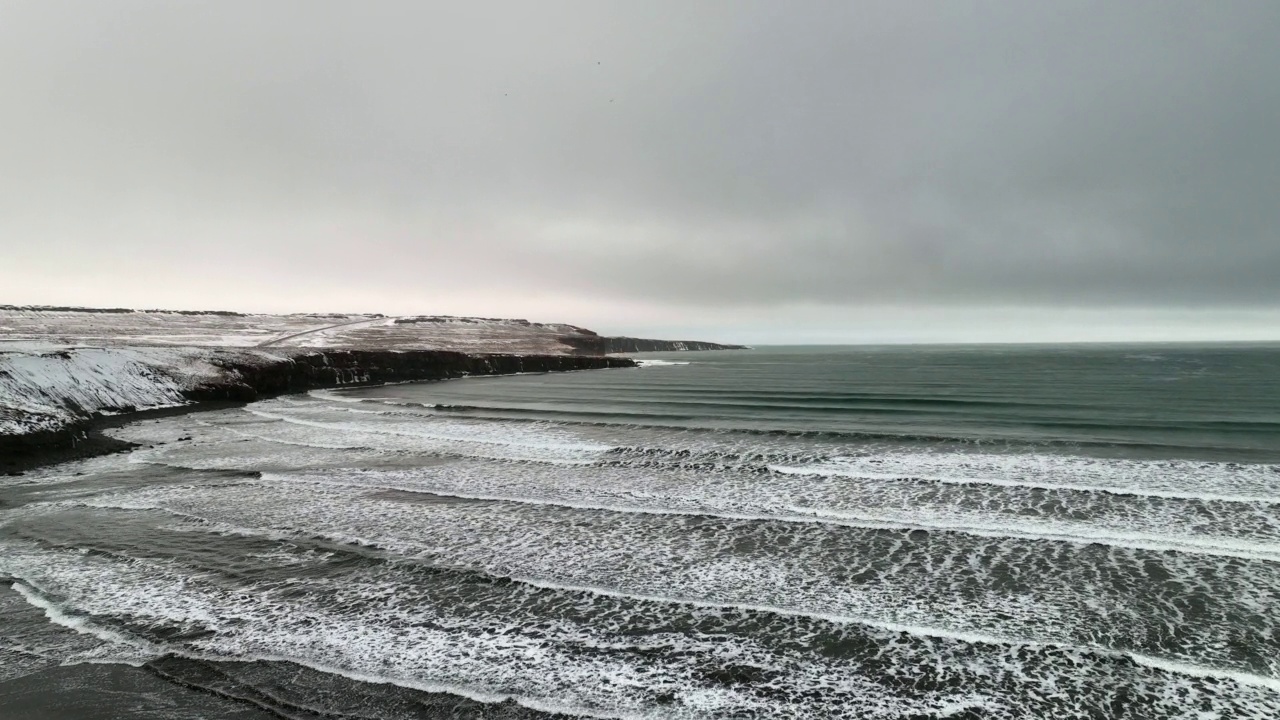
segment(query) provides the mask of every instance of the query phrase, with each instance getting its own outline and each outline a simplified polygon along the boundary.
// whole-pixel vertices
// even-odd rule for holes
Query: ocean
[[[777,347],[743,351],[641,355],[641,368],[481,378],[309,393],[230,409],[143,421],[112,432],[140,448],[0,479],[0,718],[497,718],[1220,719],[1280,717],[1280,346],[1071,346]]]

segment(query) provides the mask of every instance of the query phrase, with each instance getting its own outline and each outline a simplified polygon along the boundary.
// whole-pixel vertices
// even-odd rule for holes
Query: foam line
[[[338,675],[360,682],[379,684],[389,684],[430,693],[446,693],[485,703],[498,703],[510,700],[535,711],[565,714],[580,717],[620,720],[640,720],[643,716],[636,714],[616,713],[608,714],[572,706],[561,706],[519,696],[487,693],[468,688],[445,684],[427,683],[365,673],[316,663],[303,658],[286,656],[254,655],[228,657],[186,652],[175,652],[169,647],[162,652],[199,660],[218,662],[234,661],[239,662],[289,662],[307,667],[321,672]],[[113,643],[123,644],[158,655],[164,654],[150,644],[101,627],[84,618],[70,614],[57,605],[45,599],[32,588],[19,581],[14,581],[11,587],[30,604],[44,611],[47,618],[54,624]],[[120,660],[107,661],[141,668],[147,661],[143,660],[133,663]]]
[[[1009,525],[985,526],[963,523],[929,522],[791,506],[782,508],[792,514],[739,513],[708,507],[684,509],[592,503],[485,493],[466,493],[453,490],[435,490],[385,483],[374,485],[347,482],[309,475],[303,481],[351,487],[397,490],[461,499],[505,502],[517,504],[633,514],[708,517],[747,521],[813,523],[868,529],[917,530],[954,532],[983,537],[1062,542],[1080,545],[1098,544],[1152,551],[1169,551],[1280,562],[1280,545],[1234,542],[1229,539],[1174,538],[1135,533],[1119,535],[1074,535],[1067,533],[1012,531]],[[285,483],[299,481],[288,475],[265,472],[262,479]]]
[[[246,412],[268,419],[281,421],[293,424],[330,430],[411,437],[453,442],[464,442],[468,444],[524,447],[589,452],[603,452],[613,449],[611,445],[579,443],[575,444],[529,441],[522,442],[510,439],[503,440],[480,438],[473,436],[456,436],[447,434],[424,432],[413,432],[366,426],[352,426],[341,423],[327,423],[308,420],[246,408]]]
[[[13,580],[11,588],[33,606],[44,611],[45,616],[54,624],[70,629],[82,634],[87,634],[110,643],[126,645],[135,649],[155,653],[156,649],[148,643],[99,626],[86,618],[70,614],[54,603],[46,599],[33,588],[19,580]]]
[[[309,390],[307,395],[314,398],[325,401],[333,401],[345,403],[359,403],[364,402],[364,399],[348,397],[341,393],[327,389]]]
[[[1110,487],[1067,483],[1051,483],[995,478],[973,478],[914,473],[876,473],[861,471],[799,466],[769,465],[769,470],[786,475],[830,477],[846,477],[856,479],[889,480],[922,480],[955,485],[983,485],[1048,490],[1065,490],[1135,497],[1152,497],[1188,500],[1267,504],[1280,504],[1280,496],[1243,495],[1170,491],[1155,489]]]
[[[814,618],[838,624],[856,624],[896,633],[976,644],[1000,645],[1038,649],[1049,648],[1084,651],[1107,657],[1124,657],[1146,666],[1172,673],[1197,677],[1231,680],[1241,684],[1280,692],[1280,679],[1248,673],[1201,666],[1134,653],[1093,646],[1074,646],[924,626],[899,624],[867,618],[805,611],[766,605],[719,603],[696,599],[628,593],[608,588],[589,586],[560,585],[527,578],[511,577],[516,581],[545,589],[587,593],[623,599],[663,603],[674,603],[711,609],[734,609],[787,616]]]
[[[499,421],[481,418],[470,419],[466,439],[435,432],[418,432],[376,424],[319,422],[286,414],[267,413],[267,417],[335,432],[358,432],[467,441],[473,443],[620,453],[625,463],[628,455],[639,454],[660,465],[667,454],[676,453],[688,457],[708,455],[708,462],[737,462],[786,475],[882,480],[918,480],[953,485],[978,485],[1051,491],[1064,490],[1096,494],[1210,502],[1279,504],[1280,467],[1270,465],[1180,461],[1147,461],[1029,453],[1014,455],[964,452],[920,453],[885,452],[866,457],[816,457],[817,464],[798,464],[795,457],[770,459],[768,455],[793,455],[798,449],[794,443],[769,443],[753,449],[734,445],[716,447],[723,432],[695,432],[711,441],[709,445],[668,449],[661,433],[650,439],[654,446],[627,447],[597,442],[547,443],[526,435],[532,427],[528,421]],[[441,420],[436,416],[412,414],[403,417],[429,427]],[[516,429],[517,439],[494,442],[491,438],[506,429]],[[557,435],[565,435],[566,424],[539,421],[538,426],[558,427]],[[399,414],[365,410],[358,412],[382,417]],[[350,408],[320,408],[316,409],[351,412]],[[614,426],[615,431],[628,426]]]
[[[359,682],[391,685],[424,692],[455,695],[482,703],[494,704],[509,701],[535,711],[603,720],[652,720],[652,715],[632,713],[602,713],[598,711],[574,706],[553,704],[522,696],[490,693],[455,685],[423,682],[361,672],[324,664],[297,657],[260,654],[250,654],[231,658],[200,654],[174,653],[192,659],[210,661],[287,662],[303,666],[324,673],[336,675]]]
[[[270,436],[244,432],[225,425],[217,428],[237,436],[248,438],[276,444],[334,450],[374,450],[374,448],[360,445],[334,445],[310,442],[305,442],[275,438]]]
[[[496,493],[463,492],[453,488],[442,488],[385,481],[370,483],[347,482],[319,475],[297,475],[263,472],[261,478],[283,483],[303,482],[359,488],[396,490],[469,500],[505,502],[515,504],[628,514],[709,517],[753,522],[811,523],[876,530],[918,530],[959,533],[978,537],[1066,543],[1083,546],[1094,544],[1158,552],[1169,551],[1191,554],[1280,562],[1280,544],[1250,542],[1221,537],[1166,536],[1143,533],[1098,532],[1085,534],[1070,530],[1088,530],[1085,526],[1065,527],[1059,531],[1027,525],[1021,527],[1011,524],[1016,518],[991,524],[983,524],[959,518],[952,522],[847,512],[827,509],[795,506],[781,506],[778,513],[757,512],[751,513],[736,512],[705,505],[694,508],[679,508],[570,501],[558,498],[543,498]],[[196,469],[168,460],[145,458],[137,462],[184,469]]]
[[[1141,665],[1178,675],[1233,681],[1240,684],[1280,692],[1280,679],[1241,671],[1210,667],[1097,646],[1078,646],[923,625],[896,623],[863,616],[837,614],[772,605],[724,602],[695,598],[640,593],[593,585],[560,583],[519,575],[496,575],[480,570],[488,574],[546,590],[578,593],[661,604],[676,604],[716,610],[735,610],[820,620],[836,624],[857,625],[887,632],[973,644],[1081,651],[1112,658],[1127,658]],[[203,531],[277,539],[293,539],[300,533],[279,533],[261,529],[229,526],[219,523]],[[380,548],[377,542],[326,533],[307,532],[310,537],[323,537],[331,541]],[[404,685],[411,688],[466,695],[464,689],[442,686]],[[396,682],[371,676],[341,673],[353,679],[374,682]],[[499,702],[507,698],[502,696],[465,695],[482,702]],[[559,709],[521,702],[530,708],[552,712],[566,712],[565,708]],[[78,629],[81,619],[59,614],[69,620],[66,626]],[[53,604],[32,602],[46,609],[46,613],[59,612]],[[307,665],[321,671],[333,670],[323,666]],[[293,658],[269,658],[296,662],[308,664]],[[591,717],[622,717],[615,715],[594,715]]]

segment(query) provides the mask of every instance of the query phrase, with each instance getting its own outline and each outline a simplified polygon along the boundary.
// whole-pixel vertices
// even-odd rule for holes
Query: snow
[[[264,315],[202,314],[150,311],[116,312],[0,307],[0,350],[38,352],[70,347],[166,347],[249,348],[253,347],[414,350],[452,350],[471,353],[564,354],[574,352],[561,338],[590,333],[572,325],[537,323],[522,320],[441,316],[390,317],[379,315],[342,314],[332,315]]]
[[[98,413],[115,413],[185,404],[184,391],[212,383],[227,373],[214,360],[233,359],[238,364],[286,359],[315,349],[440,350],[477,354],[567,355],[596,333],[571,325],[530,322],[526,320],[445,316],[392,317],[370,314],[306,314],[278,315],[201,312],[109,310],[0,306],[0,436],[58,429]]]
[[[93,414],[170,407],[187,404],[182,391],[223,373],[221,369],[210,363],[212,351],[196,348],[71,348],[53,352],[0,352],[0,434],[18,434],[57,429]]]
[[[43,343],[64,346],[188,346],[211,347],[254,347],[282,337],[355,321],[375,320],[375,315],[264,315],[198,314],[175,312],[95,312],[79,310],[45,310],[29,308],[0,307],[0,324],[6,328],[0,335],[0,350],[12,349],[15,344]]]
[[[585,332],[573,326],[539,324],[521,320],[425,316],[405,318],[346,314],[255,315],[148,311],[94,311],[3,306],[0,315],[0,435],[55,430],[94,415],[185,405],[183,392],[216,379],[226,372],[211,361],[232,356],[239,362],[286,358],[311,349],[372,349],[399,350],[444,349],[472,353],[569,354],[573,348],[560,340],[567,334]]]

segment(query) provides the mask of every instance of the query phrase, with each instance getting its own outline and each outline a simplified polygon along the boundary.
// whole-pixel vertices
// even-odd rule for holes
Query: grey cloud
[[[208,283],[187,304],[311,304],[339,285],[346,301],[434,302],[438,293],[489,292],[516,313],[532,294],[684,309],[820,304],[1274,307],[1280,305],[1280,139],[1280,4],[1258,2],[452,3],[225,2],[200,5],[126,0],[114,3],[10,2],[0,9],[0,95],[4,110],[0,189],[0,280],[41,301],[55,282],[85,283],[106,265],[123,284],[149,274],[212,273],[248,279],[226,298]]]

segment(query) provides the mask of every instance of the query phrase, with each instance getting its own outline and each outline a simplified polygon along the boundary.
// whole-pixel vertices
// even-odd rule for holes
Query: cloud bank
[[[14,0],[0,7],[0,286],[4,302],[483,314],[575,321],[617,331],[738,333],[753,341],[1028,338],[1175,337],[1280,337],[1280,137],[1280,4],[1253,2],[642,3],[219,2],[200,5],[131,0],[109,3]]]

